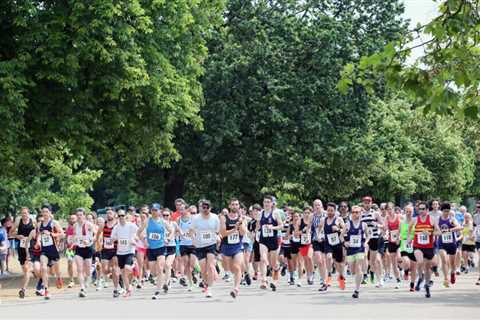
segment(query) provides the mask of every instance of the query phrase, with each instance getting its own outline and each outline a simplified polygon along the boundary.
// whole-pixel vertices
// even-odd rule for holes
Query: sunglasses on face
[[[163,217],[170,217],[170,215],[168,214],[164,214]]]
[[[203,208],[201,209],[207,209],[211,208],[207,205],[205,205],[201,207]]]
[[[425,208],[427,207],[419,207],[419,210],[423,210],[422,211],[427,209]]]
[[[118,215],[119,218],[124,218],[126,216],[124,215]]]

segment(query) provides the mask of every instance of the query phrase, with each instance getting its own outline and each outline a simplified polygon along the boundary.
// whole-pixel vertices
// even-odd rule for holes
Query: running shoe
[[[44,293],[43,295],[45,300],[49,300],[50,299],[50,295],[47,289],[46,290],[45,288]]]
[[[342,290],[345,290],[345,278],[343,276],[339,276],[338,279],[339,288]]]
[[[123,295],[124,298],[127,298],[131,296],[132,292],[131,288],[130,290],[129,288],[128,291],[127,289]]]
[[[162,287],[163,290],[165,294],[167,294],[169,289],[167,284],[164,284]]]
[[[359,292],[355,290],[353,294],[352,293],[352,298],[356,298],[354,299],[359,298]]]
[[[19,291],[18,296],[19,294],[19,298],[24,299],[25,297],[25,289],[23,288]]]
[[[114,290],[113,293],[113,298],[118,298],[120,296],[120,292],[118,290]]]
[[[277,291],[275,290],[277,289],[275,284],[274,283],[270,283],[270,287],[273,292]]]
[[[426,292],[425,295],[426,298],[430,298],[431,297],[430,290],[430,286],[427,284],[426,283],[424,287]]]
[[[84,289],[81,289],[79,293],[79,297],[81,298],[85,298],[86,297],[86,293]]]
[[[61,278],[57,278],[56,281],[56,286],[59,290],[60,289],[62,288],[64,284],[62,279]]]
[[[456,280],[456,275],[453,271],[451,274],[450,281],[452,284],[455,284]]]
[[[159,291],[156,291],[152,297],[152,301],[153,300],[159,299],[160,293]]]
[[[236,298],[238,295],[238,291],[239,290],[235,289],[230,292],[230,296],[234,299],[236,299]]]
[[[70,281],[67,287],[69,288],[73,288],[75,284],[73,280],[71,281]]]
[[[247,272],[245,275],[245,281],[248,286],[250,286],[252,282],[252,280],[249,274]]]

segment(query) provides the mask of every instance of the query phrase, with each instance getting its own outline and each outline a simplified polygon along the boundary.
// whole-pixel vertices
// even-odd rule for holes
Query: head
[[[136,211],[137,212],[135,207],[133,206],[129,206],[127,210],[127,215],[135,215]]]
[[[86,220],[92,223],[96,222],[95,221],[95,218],[93,214],[91,213],[90,213],[86,215]]]
[[[442,214],[444,217],[448,217],[450,213],[451,209],[451,204],[448,202],[443,202],[440,207],[441,212],[442,210]]]
[[[306,206],[304,209],[304,216],[310,216],[312,214],[313,210],[313,208],[309,206]]]
[[[480,201],[477,201],[476,204],[475,209],[476,213],[480,214]]]
[[[25,207],[22,207],[20,210],[21,217],[24,219],[28,219],[30,215],[30,213],[29,208]]]
[[[184,199],[180,198],[179,198],[175,200],[175,205],[176,211],[180,212],[180,213],[186,209],[186,203]]]
[[[440,207],[440,204],[438,200],[433,200],[431,204],[432,210],[434,211],[438,211]]]
[[[269,195],[265,196],[264,195],[263,203],[263,207],[265,211],[271,211],[273,207],[273,197]]]
[[[386,204],[386,211],[388,215],[393,216],[394,216],[395,212],[394,209],[395,207],[393,203],[390,202]]]
[[[106,212],[106,220],[111,222],[112,221],[115,219],[115,213],[112,207],[107,207]]]
[[[211,209],[211,205],[210,201],[204,199],[200,201],[200,208],[201,212],[203,215],[207,215],[209,214]]]
[[[227,208],[223,208],[221,211],[221,215],[225,216],[229,214],[229,210]]]
[[[51,207],[50,205],[43,205],[41,208],[41,215],[43,216],[44,220],[45,221],[49,221],[47,220],[51,219],[52,212]]]
[[[142,207],[140,209],[140,213],[148,216],[149,212],[149,206],[145,204],[146,205],[142,205]]]
[[[75,212],[75,213],[77,217],[77,221],[83,223],[86,219],[85,209],[83,208],[77,208]]]
[[[459,211],[463,214],[465,215],[467,213],[467,209],[466,206],[462,205],[461,207],[460,205]]]
[[[150,210],[152,217],[156,219],[157,218],[159,218],[161,213],[161,208],[160,204],[156,203],[153,203]]]
[[[368,196],[366,196],[362,198],[362,203],[364,210],[369,211],[371,208],[373,201],[372,202],[372,197]]]
[[[69,216],[69,218],[68,222],[70,225],[74,225],[77,221],[77,215],[75,214],[73,214]]]
[[[473,220],[473,219],[471,214],[467,212],[466,214],[465,212],[464,219],[464,223],[466,224],[470,224]]]
[[[414,212],[414,208],[413,204],[410,204],[406,206],[404,210],[405,214],[408,219],[412,218]]]
[[[327,215],[329,218],[333,218],[335,216],[336,208],[336,204],[332,202],[329,202],[327,205]]]
[[[171,216],[171,212],[170,209],[166,208],[164,208],[163,210],[162,208],[161,215],[162,213],[162,218],[167,221],[170,221]]]
[[[360,206],[354,205],[353,207],[352,205],[351,214],[352,220],[357,221],[360,219],[362,211],[362,208]]]
[[[347,214],[348,212],[348,203],[346,201],[342,201],[339,206],[339,212],[343,215]]]
[[[428,213],[428,206],[426,202],[422,201],[418,203],[418,211],[420,216],[425,217]]]
[[[120,208],[117,212],[118,220],[121,225],[124,225],[127,221],[127,219],[125,210],[121,209]]]
[[[324,210],[322,201],[319,199],[315,199],[313,203],[313,209],[315,213],[320,213]]]
[[[188,210],[190,214],[194,215],[198,213],[197,207],[194,205],[192,205],[187,208],[190,210]]]
[[[229,205],[229,209],[234,213],[239,213],[240,207],[240,203],[238,199],[234,198],[230,200]]]

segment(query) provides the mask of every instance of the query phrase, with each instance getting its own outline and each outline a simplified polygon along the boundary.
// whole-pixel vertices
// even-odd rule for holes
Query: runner
[[[72,214],[69,218],[67,227],[65,232],[66,236],[66,243],[67,247],[66,248],[65,255],[67,259],[67,269],[70,281],[67,288],[72,288],[75,284],[74,280],[74,276],[75,260],[74,262],[76,244],[74,240],[74,227],[77,221],[77,214]]]
[[[27,261],[30,261],[32,265],[32,270],[37,280],[36,290],[35,292],[38,297],[44,295],[43,285],[42,281],[41,264],[40,262],[41,250],[40,232],[39,229],[43,221],[43,217],[41,214],[36,217],[36,225],[29,235],[26,242],[27,246],[26,251],[27,257]]]
[[[290,254],[292,266],[292,270],[290,274],[290,278],[289,285],[297,285],[297,287],[302,287],[301,281],[303,274],[303,268],[299,257],[299,253],[301,244],[301,232],[303,226],[300,212],[296,211],[292,211],[292,216],[289,228],[288,238],[290,242]],[[295,270],[299,279],[296,282],[294,276]]]
[[[39,228],[41,244],[41,254],[40,258],[41,266],[42,280],[44,288],[44,298],[49,301],[50,295],[48,289],[49,268],[53,269],[57,277],[56,282],[57,288],[61,288],[63,286],[63,282],[61,278],[58,262],[60,258],[56,242],[63,237],[63,231],[57,221],[53,220],[50,205],[43,205],[41,209],[41,213],[43,217],[43,222],[41,223]]]
[[[116,253],[119,267],[121,271],[125,290],[126,290],[123,296],[126,298],[131,296],[132,290],[130,283],[130,278],[132,274],[134,262],[135,246],[138,239],[137,235],[138,228],[135,223],[127,222],[126,218],[126,214],[124,210],[120,209],[117,214],[118,216],[118,222],[114,227],[111,233],[111,239],[117,242],[117,248]]]
[[[300,256],[302,263],[305,268],[307,276],[307,285],[314,285],[313,276],[314,267],[313,264],[313,251],[311,243],[311,226],[313,214],[312,213],[313,209],[311,207],[307,206],[304,210],[302,218],[301,241],[301,245],[299,250]]]
[[[477,253],[478,259],[477,265],[479,270],[479,277],[476,283],[476,285],[480,285],[480,201],[476,201],[476,210],[473,219],[474,230],[475,236],[475,245]]]
[[[388,232],[388,254],[389,256],[388,261],[390,264],[394,274],[396,281],[395,289],[399,289],[401,284],[400,273],[398,267],[398,262],[401,258],[399,250],[400,244],[400,216],[397,215],[394,210],[394,203],[388,202],[386,209],[387,214],[386,225],[386,229]]]
[[[182,260],[180,273],[187,278],[188,284],[188,291],[192,291],[193,287],[193,273],[197,260],[195,254],[195,249],[192,238],[189,234],[191,229],[192,223],[192,217],[190,207],[188,210],[184,210],[181,215],[177,221],[179,229],[180,247],[181,262]]]
[[[409,227],[408,238],[407,242],[411,243],[412,241],[410,234],[413,229],[415,233],[413,241],[414,254],[417,262],[418,274],[418,281],[415,289],[418,291],[422,282],[425,281],[424,287],[426,292],[425,297],[430,299],[431,295],[430,290],[431,282],[430,284],[431,276],[431,263],[434,256],[434,234],[441,234],[435,222],[428,212],[427,204],[424,202],[420,202],[418,206],[419,214],[416,218],[413,219]]]
[[[142,215],[142,224],[137,232],[137,236],[143,235],[145,230],[148,248],[147,253],[150,266],[150,270],[157,274],[156,289],[152,298],[154,300],[159,298],[160,291],[162,288],[166,294],[168,291],[168,285],[167,287],[164,280],[165,258],[165,250],[166,252],[165,244],[171,240],[166,237],[167,232],[173,237],[173,233],[169,225],[167,225],[161,215],[161,205],[155,202],[151,207],[151,216],[149,219],[146,215]]]
[[[106,210],[105,222],[102,218],[98,220],[99,226],[99,232],[97,233],[96,242],[100,244],[101,248],[101,260],[104,288],[106,288],[106,279],[111,275],[114,286],[113,297],[116,298],[120,296],[119,279],[119,275],[118,260],[116,256],[117,248],[117,242],[112,239],[111,236],[113,229],[117,223],[115,213],[111,207],[107,207]]]
[[[136,244],[136,259],[138,271],[138,275],[135,280],[136,288],[138,289],[142,289],[144,284],[144,275],[145,263],[147,252],[147,240],[145,232],[137,234],[138,240]],[[143,205],[140,209],[139,219],[136,220],[137,227],[141,227],[142,223],[148,219],[149,213],[149,209],[148,205]]]
[[[384,284],[382,274],[382,270],[380,257],[378,254],[380,243],[381,242],[383,246],[383,240],[380,236],[381,229],[383,229],[383,220],[379,212],[372,209],[372,198],[368,196],[362,198],[362,200],[364,211],[362,214],[362,222],[366,223],[368,227],[369,236],[368,249],[368,254],[366,260],[366,264],[370,264],[370,271],[374,273],[376,277],[378,282],[376,287],[383,287]],[[367,278],[366,267],[364,263],[364,278]]]
[[[355,277],[355,289],[352,295],[353,298],[359,298],[360,286],[363,278],[362,265],[365,258],[365,245],[368,241],[368,226],[360,220],[361,214],[361,210],[360,206],[353,206],[351,212],[351,217],[345,226],[345,237],[344,242],[346,249],[347,258],[346,259],[349,265],[350,270]]]
[[[444,202],[441,206],[442,213],[436,221],[436,228],[440,230],[439,239],[439,246],[440,250],[439,252],[442,264],[442,270],[444,277],[443,285],[448,288],[450,284],[455,284],[456,280],[455,270],[456,268],[456,257],[457,251],[456,232],[462,230],[455,218],[450,215],[451,207],[450,203]],[[448,278],[450,271],[450,282]]]
[[[246,232],[242,240],[243,250],[243,254],[244,260],[242,265],[243,277],[243,283],[250,286],[252,281],[251,276],[251,255],[253,251],[253,238],[249,230],[248,231],[248,226],[252,220],[248,211],[242,206],[240,211],[241,215],[245,220]]]
[[[409,227],[413,220],[413,216],[414,208],[412,204],[408,204],[405,208],[405,216],[402,221],[400,225],[400,252],[402,259],[402,266],[404,273],[404,279],[408,281],[410,273],[410,292],[415,292],[415,283],[417,271],[417,266],[412,244],[408,242],[408,233]],[[410,233],[410,239],[414,239],[414,229],[412,229]]]
[[[234,198],[230,200],[229,206],[230,210],[226,216],[220,216],[220,235],[222,236],[221,247],[221,251],[224,262],[228,267],[228,268],[233,274],[234,278],[233,289],[230,294],[234,299],[238,296],[240,284],[242,276],[243,252],[242,240],[247,231],[245,221],[240,214],[240,201]]]
[[[464,226],[462,232],[463,239],[462,246],[461,251],[462,249],[462,259],[465,265],[465,273],[468,273],[470,270],[470,266],[474,267],[474,262],[473,264],[474,259],[475,247],[475,238],[472,215],[470,213],[466,213],[465,216]]]
[[[211,289],[217,273],[215,268],[216,262],[216,246],[218,234],[220,230],[220,224],[218,216],[210,212],[211,205],[208,200],[201,200],[200,205],[201,213],[193,218],[192,225],[191,235],[195,234],[195,239],[194,244],[195,248],[195,252],[200,264],[203,282],[205,282],[204,287],[204,292],[207,298],[211,298],[213,295]]]
[[[179,230],[178,226],[176,222],[171,220],[171,212],[167,207],[162,210],[162,216],[166,226],[170,231],[167,235],[167,241],[165,253],[166,258],[165,265],[165,273],[166,275],[165,284],[163,287],[165,293],[169,292],[168,291],[169,285],[172,272],[172,268],[176,258],[176,238],[179,234]]]
[[[322,200],[316,199],[313,203],[313,214],[311,226],[312,232],[312,242],[314,254],[314,261],[319,271],[320,275],[320,287],[318,290],[322,292],[328,290],[328,283],[324,283],[327,279],[326,257],[324,228],[320,228],[321,222],[323,218],[325,218],[324,210]]]
[[[257,227],[260,232],[259,246],[260,254],[260,264],[261,284],[260,288],[266,289],[267,285],[267,268],[270,264],[272,271],[272,281],[270,284],[271,291],[276,291],[277,287],[276,283],[279,279],[278,250],[279,245],[277,239],[278,233],[283,227],[283,223],[278,211],[273,210],[273,196],[265,196],[263,201],[264,209],[259,216],[257,223]]]
[[[327,215],[322,221],[320,227],[324,229],[325,236],[327,240],[325,244],[327,255],[327,261],[331,261],[333,257],[333,259],[338,276],[338,282],[340,289],[344,290],[345,289],[343,244],[342,243],[344,235],[345,229],[345,225],[342,218],[336,217],[336,204],[330,201],[327,205]]]
[[[19,292],[19,297],[23,299],[25,296],[26,289],[30,278],[31,267],[31,263],[27,259],[27,252],[28,242],[27,244],[28,237],[32,230],[35,228],[33,220],[30,216],[29,208],[23,206],[20,211],[21,216],[15,223],[11,236],[19,240],[18,252],[18,256],[19,262],[22,268],[23,276],[22,282],[22,286]]]
[[[85,211],[83,208],[76,209],[77,221],[74,227],[74,232],[73,236],[76,244],[75,253],[75,261],[77,269],[77,277],[79,281],[80,287],[79,297],[82,298],[86,297],[86,284],[90,275],[93,253],[94,227],[92,223],[86,220]]]

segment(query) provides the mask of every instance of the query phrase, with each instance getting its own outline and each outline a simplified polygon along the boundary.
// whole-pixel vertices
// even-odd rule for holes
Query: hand
[[[339,228],[337,226],[333,226],[332,229],[332,231],[336,231],[334,232],[339,231]]]
[[[344,245],[347,249],[350,245],[349,246],[349,241],[346,241],[345,240]]]

